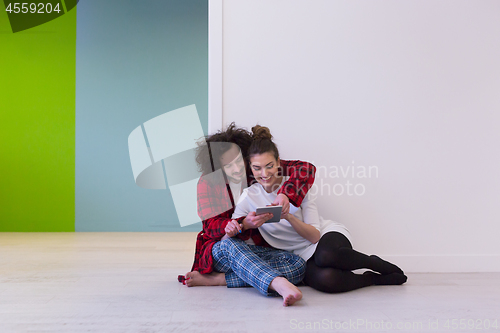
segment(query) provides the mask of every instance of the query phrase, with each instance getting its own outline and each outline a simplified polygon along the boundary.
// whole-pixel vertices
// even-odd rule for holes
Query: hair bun
[[[252,126],[253,139],[256,140],[268,139],[271,140],[272,138],[269,128],[263,126],[257,125],[253,127]]]

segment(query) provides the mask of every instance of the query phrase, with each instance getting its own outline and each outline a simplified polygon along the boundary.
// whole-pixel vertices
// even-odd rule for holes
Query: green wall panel
[[[0,6],[0,174],[2,180],[0,184],[0,231],[74,231],[75,206],[74,202],[75,156],[75,72],[76,38],[76,9],[62,16],[45,24],[17,33],[12,33],[2,0]]]

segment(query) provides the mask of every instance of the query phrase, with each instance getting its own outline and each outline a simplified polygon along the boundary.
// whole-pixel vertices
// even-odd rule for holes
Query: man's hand
[[[249,229],[255,229],[261,226],[267,221],[273,217],[273,213],[268,213],[257,215],[256,216],[256,212],[250,212],[245,218],[242,223],[243,225],[244,230]]]
[[[272,204],[273,206],[277,206],[281,205],[282,207],[281,218],[286,218],[287,214],[288,215],[290,207],[289,199],[288,198],[285,194],[281,193],[280,193]]]
[[[233,237],[239,233],[241,233],[241,226],[236,220],[232,220],[226,225],[225,229],[226,235],[229,237]]]

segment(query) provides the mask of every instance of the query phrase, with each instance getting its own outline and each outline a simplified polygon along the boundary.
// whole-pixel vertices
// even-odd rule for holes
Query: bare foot
[[[225,275],[224,273],[214,272],[207,274],[202,274],[197,271],[193,271],[185,274],[186,278],[185,283],[188,287],[201,286],[226,286]]]
[[[276,277],[271,283],[270,288],[278,292],[283,298],[283,306],[291,306],[302,298],[302,294],[300,290],[296,286],[289,282],[286,278],[282,277]]]

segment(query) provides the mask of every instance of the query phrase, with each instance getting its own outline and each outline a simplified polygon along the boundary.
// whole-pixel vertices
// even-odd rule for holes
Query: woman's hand
[[[251,229],[255,229],[261,226],[267,221],[273,217],[273,213],[268,213],[257,215],[256,216],[256,212],[250,212],[245,218],[243,221],[243,228],[244,230]]]
[[[285,194],[281,193],[279,194],[278,194],[275,200],[272,204],[273,206],[277,206],[281,205],[282,207],[282,211],[281,216],[282,220],[286,216],[288,215],[290,207],[289,200],[289,199]]]
[[[229,237],[233,237],[239,233],[241,233],[241,226],[236,220],[232,220],[226,225],[225,229],[226,235]]]

